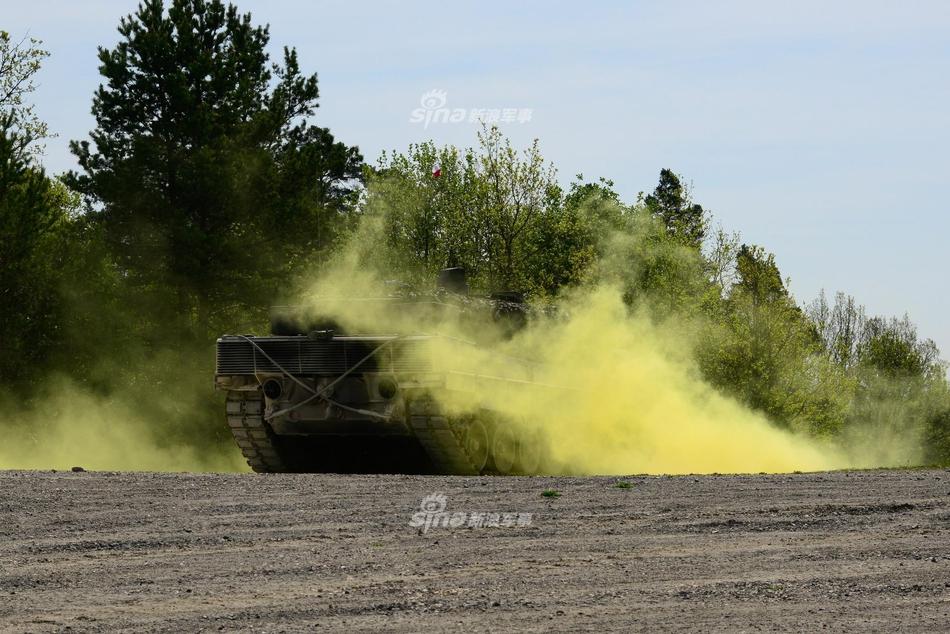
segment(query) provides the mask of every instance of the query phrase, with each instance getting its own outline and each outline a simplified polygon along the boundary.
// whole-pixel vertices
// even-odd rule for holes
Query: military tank
[[[477,475],[482,474],[539,474],[548,460],[542,433],[528,421],[505,418],[484,399],[488,393],[496,403],[509,392],[540,388],[533,380],[534,366],[527,360],[505,357],[487,374],[434,361],[433,345],[444,358],[486,352],[478,336],[507,336],[524,326],[530,309],[517,293],[499,293],[483,298],[470,297],[463,269],[454,268],[441,271],[435,292],[419,295],[397,292],[383,297],[356,299],[358,309],[398,311],[401,316],[449,311],[468,326],[474,340],[422,332],[381,333],[351,332],[333,319],[294,307],[273,308],[269,336],[225,335],[217,339],[215,388],[226,392],[226,416],[229,429],[251,468],[258,472],[396,473]]]

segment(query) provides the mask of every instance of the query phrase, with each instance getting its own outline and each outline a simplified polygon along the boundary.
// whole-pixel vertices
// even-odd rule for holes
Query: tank
[[[273,308],[269,336],[225,335],[217,339],[215,388],[226,392],[226,423],[250,467],[256,472],[294,472],[530,475],[543,472],[550,461],[541,430],[525,420],[510,421],[481,399],[488,393],[496,403],[509,391],[546,390],[533,381],[534,365],[528,360],[506,357],[487,375],[469,368],[433,367],[433,346],[449,357],[488,352],[493,338],[509,336],[525,325],[530,311],[519,294],[509,292],[471,298],[463,269],[443,269],[433,293],[394,292],[388,296],[348,300],[375,310],[381,308],[428,315],[448,311],[470,326],[471,339],[419,332],[349,332],[331,319],[290,306]]]

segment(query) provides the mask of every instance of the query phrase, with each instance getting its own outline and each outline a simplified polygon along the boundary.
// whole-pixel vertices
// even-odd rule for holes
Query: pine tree
[[[284,48],[282,64],[271,64],[266,49],[269,29],[252,25],[251,16],[217,0],[174,0],[166,13],[161,0],[145,0],[134,14],[120,20],[121,41],[112,49],[99,48],[100,71],[105,81],[94,95],[92,111],[97,125],[89,140],[70,144],[83,172],[70,174],[67,180],[82,193],[100,222],[117,262],[131,284],[140,289],[152,313],[158,320],[183,319],[203,336],[234,307],[267,305],[292,263],[330,246],[360,177],[361,159],[357,149],[335,141],[328,130],[307,123],[317,107],[317,77],[301,75],[295,50]]]
[[[688,190],[683,186],[679,177],[669,169],[661,169],[659,182],[654,192],[644,199],[648,211],[665,225],[669,234],[688,246],[699,248],[705,236],[708,222],[707,216],[702,206],[691,201]]]

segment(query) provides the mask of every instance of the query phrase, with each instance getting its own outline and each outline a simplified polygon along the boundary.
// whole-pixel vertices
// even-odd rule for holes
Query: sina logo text
[[[460,122],[466,119],[466,111],[462,108],[451,109],[446,107],[447,99],[446,90],[432,89],[422,95],[420,100],[421,106],[413,110],[410,117],[410,123],[422,123],[425,130],[431,123]]]
[[[424,496],[420,504],[420,510],[414,513],[410,519],[409,526],[418,529],[421,535],[434,528],[480,528],[525,527],[530,526],[532,522],[532,513],[506,513],[447,511],[447,496],[440,491]]]
[[[447,91],[439,89],[432,89],[422,94],[420,101],[420,106],[411,111],[409,121],[416,124],[422,124],[424,129],[435,123],[484,123],[488,124],[503,123],[526,123],[532,119],[533,109],[527,108],[448,108]]]

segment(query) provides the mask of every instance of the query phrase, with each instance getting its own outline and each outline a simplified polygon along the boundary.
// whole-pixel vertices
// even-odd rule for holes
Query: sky
[[[499,124],[519,147],[537,139],[565,185],[581,172],[587,179],[610,178],[626,201],[654,188],[661,168],[671,168],[691,183],[694,199],[712,212],[715,222],[774,253],[796,299],[808,303],[823,289],[851,293],[871,314],[902,315],[906,312],[950,359],[950,331],[946,244],[950,229],[945,197],[950,175],[950,3],[857,1],[577,2],[521,2],[433,3],[282,0],[236,0],[239,9],[270,26],[272,53],[278,56],[283,45],[297,47],[302,71],[318,73],[322,98],[314,120],[374,162],[382,150],[405,150],[410,143],[431,139],[439,144],[474,145],[477,123],[412,122],[412,112],[430,90],[444,92],[446,108],[529,111],[530,119]],[[67,141],[85,138],[94,123],[90,113],[92,94],[100,82],[96,48],[115,45],[119,18],[135,10],[135,0],[6,0],[0,18],[1,29],[42,39],[51,55],[38,76],[37,112],[59,136],[47,142],[45,165],[54,174],[75,167]]]

